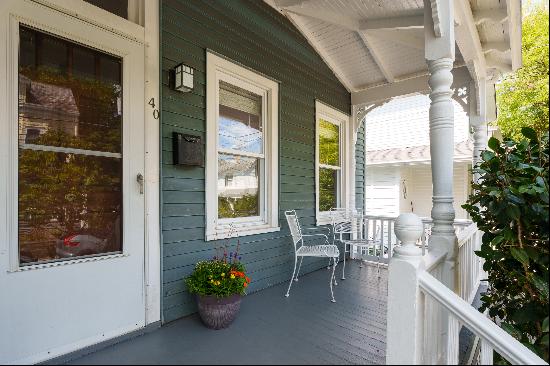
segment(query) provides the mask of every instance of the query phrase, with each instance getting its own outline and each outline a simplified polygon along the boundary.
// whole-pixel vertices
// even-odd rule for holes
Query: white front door
[[[39,362],[145,326],[144,259],[144,194],[138,178],[144,172],[144,47],[141,41],[129,38],[28,0],[7,1],[0,1],[0,320],[0,363]]]

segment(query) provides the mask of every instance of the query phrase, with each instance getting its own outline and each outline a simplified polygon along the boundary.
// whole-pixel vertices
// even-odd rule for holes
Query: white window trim
[[[278,206],[278,83],[248,69],[207,51],[207,77],[206,106],[207,130],[205,186],[206,210],[206,220],[205,240],[209,241],[226,238],[232,235],[231,225],[236,231],[234,235],[243,236],[279,231]],[[263,96],[263,109],[266,113],[264,119],[264,152],[265,166],[264,181],[260,180],[260,184],[264,185],[262,201],[264,206],[257,220],[243,219],[230,220],[226,219],[218,219],[217,183],[218,177],[218,153],[227,150],[218,148],[219,80],[222,80],[245,89],[251,89]],[[251,155],[246,152],[239,155]]]
[[[316,226],[326,225],[331,223],[330,212],[328,211],[321,212],[319,205],[319,169],[326,166],[319,163],[319,129],[320,119],[324,119],[339,126],[340,132],[340,139],[339,143],[340,147],[340,195],[339,200],[341,208],[350,208],[350,195],[353,191],[354,177],[353,175],[351,158],[354,151],[353,134],[350,127],[350,116],[316,99],[315,106],[316,119],[315,138],[315,177],[316,199]],[[325,167],[335,168],[330,166]]]

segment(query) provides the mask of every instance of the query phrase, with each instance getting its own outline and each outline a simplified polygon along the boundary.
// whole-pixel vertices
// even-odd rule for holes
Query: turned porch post
[[[440,281],[456,293],[458,288],[457,260],[458,244],[453,224],[455,216],[453,204],[453,166],[454,144],[454,111],[452,98],[453,94],[451,87],[453,80],[452,70],[455,57],[454,12],[453,0],[424,0],[425,57],[427,61],[429,74],[430,97],[431,101],[429,113],[430,131],[430,147],[433,191],[431,216],[433,220],[432,232],[429,241],[429,251],[445,253],[445,261],[442,266],[442,271]],[[448,332],[449,328],[449,322],[448,313],[443,312],[439,331],[443,352],[442,357],[446,360],[446,352],[451,348],[447,345],[452,341]]]
[[[433,189],[433,206],[431,214],[433,219],[432,238],[436,236],[454,240],[454,229],[453,224],[455,216],[453,205],[453,165],[454,143],[454,111],[451,86],[453,79],[451,71],[453,67],[453,58],[444,57],[436,60],[428,60],[430,95],[431,102],[429,114],[430,126],[430,146]]]
[[[442,282],[451,289],[455,291],[456,283],[455,267],[457,248],[457,241],[453,225],[455,216],[453,205],[453,165],[454,143],[454,112],[451,87],[453,80],[452,69],[455,56],[454,9],[452,0],[424,0],[425,38],[425,57],[427,61],[429,74],[430,97],[431,101],[429,113],[430,131],[430,146],[433,193],[433,204],[431,215],[433,222],[432,232],[429,243],[429,251],[442,251],[447,253]]]
[[[474,138],[473,148],[472,167],[481,161],[481,152],[487,148],[488,134],[488,123],[496,119],[495,91],[493,82],[482,79],[477,82],[477,89],[473,81],[471,88],[472,101],[470,104],[470,125],[473,131],[473,140]],[[473,178],[473,182],[478,182],[480,174],[474,173]]]

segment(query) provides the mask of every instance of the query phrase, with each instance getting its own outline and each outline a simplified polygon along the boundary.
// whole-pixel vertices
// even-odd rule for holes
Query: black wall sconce
[[[183,64],[178,64],[172,71],[172,81],[173,79],[172,85],[173,89],[180,92],[189,92],[193,90],[193,80],[194,70],[190,67]]]

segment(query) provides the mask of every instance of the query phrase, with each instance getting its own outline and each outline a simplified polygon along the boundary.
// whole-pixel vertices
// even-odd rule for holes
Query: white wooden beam
[[[424,50],[424,39],[422,30],[412,29],[405,30],[403,29],[375,29],[367,31],[370,36],[375,36],[398,44],[404,46],[414,48],[420,50]]]
[[[508,19],[508,15],[506,9],[486,9],[482,10],[478,10],[473,14],[476,25],[478,25],[484,22],[490,22],[499,23],[503,22]]]
[[[352,105],[368,105],[376,103],[380,103],[395,97],[416,93],[427,93],[429,90],[427,72],[421,75],[401,81],[397,80],[391,84],[382,85],[365,89],[351,93],[351,99]],[[453,83],[452,88],[456,88],[469,84],[472,79],[470,74],[466,66],[461,66],[452,70],[453,78]]]
[[[423,14],[418,15],[399,17],[390,17],[386,18],[372,19],[362,20],[360,23],[360,29],[363,30],[386,29],[416,29],[424,27],[424,23]]]
[[[388,68],[383,59],[381,54],[373,43],[371,38],[367,33],[363,31],[359,31],[358,34],[383,75],[387,82],[392,83],[394,82],[394,77],[392,72]]]
[[[438,38],[443,36],[443,31],[441,25],[441,15],[442,17],[441,10],[441,1],[443,0],[429,0],[430,10],[430,12],[432,20],[433,30],[436,37]],[[429,2],[425,2],[425,10],[428,3]]]
[[[338,65],[333,61],[306,26],[303,21],[303,20],[296,16],[283,10],[283,13],[304,36],[308,42],[315,50],[332,71],[345,88],[350,92],[354,90],[353,85],[350,80],[346,77],[344,73]]]
[[[310,0],[275,0],[276,7],[277,6],[281,8],[284,8],[288,7],[293,6],[303,5],[309,1]]]
[[[472,11],[468,0],[454,0],[455,25],[455,35],[457,45],[465,62],[469,65],[471,74],[477,85],[478,80],[486,78],[487,68],[485,57]]]
[[[355,31],[360,28],[360,22],[357,20],[346,16],[331,12],[326,11],[322,9],[315,9],[310,7],[306,7],[299,5],[292,6],[282,7],[286,12],[309,17],[317,19],[331,24],[336,25],[349,30]]]
[[[487,68],[494,68],[498,70],[503,73],[512,71],[512,65],[508,64],[490,54],[486,57]]]
[[[510,46],[504,42],[489,42],[482,44],[482,49],[484,53],[492,52],[494,51],[504,53],[510,51]]]
[[[454,7],[451,0],[424,0],[424,17],[425,25],[424,29],[425,43],[424,47],[425,51],[425,57],[427,61],[438,60],[444,58],[455,59],[455,49],[454,16]],[[437,16],[433,16],[434,8],[437,12]],[[437,17],[437,24],[433,21]],[[431,4],[438,4],[436,6]]]
[[[310,0],[274,0],[274,4],[278,7],[288,12],[317,19],[347,29],[355,31],[368,30],[417,29],[424,28],[423,14],[400,17],[391,17],[368,20],[359,20],[346,16],[326,11],[322,9],[318,9],[305,6]]]
[[[519,0],[506,0],[506,8],[508,16],[509,35],[510,41],[510,45],[512,61],[512,70],[516,70],[522,66],[522,35],[521,4]]]

